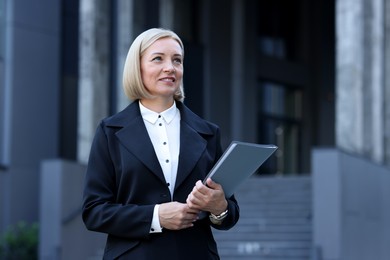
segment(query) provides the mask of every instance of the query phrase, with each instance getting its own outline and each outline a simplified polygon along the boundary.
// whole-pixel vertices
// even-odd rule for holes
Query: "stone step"
[[[303,204],[306,205],[310,205],[312,200],[309,195],[307,195],[299,197],[295,196],[291,196],[287,194],[283,195],[281,195],[270,198],[261,197],[253,198],[244,198],[237,196],[236,197],[236,198],[239,203],[240,207],[246,206],[250,203],[252,204],[251,207],[258,205],[271,206],[275,205],[276,206],[280,205],[281,206],[288,206],[288,204],[297,205]]]
[[[310,176],[294,176],[290,177],[252,177],[238,189],[235,195],[238,201],[240,208],[240,220],[231,230],[227,231],[213,230],[216,239],[218,244],[221,260],[254,259],[258,260],[265,259],[301,260],[310,259],[310,255],[312,246],[312,229],[311,220],[312,208],[311,201],[312,197]]]
[[[216,239],[223,239],[223,241],[235,241],[239,240],[254,241],[261,241],[265,242],[270,241],[282,241],[286,240],[291,241],[310,241],[312,237],[311,232],[292,232],[294,233],[286,232],[245,232],[241,231],[239,232],[231,232],[228,236],[224,234],[220,234],[214,233]]]
[[[292,233],[297,232],[295,233],[308,232],[312,232],[312,228],[310,225],[306,224],[300,224],[280,225],[276,225],[264,224],[260,222],[256,224],[251,224],[243,223],[243,224],[233,228],[227,232],[236,232],[236,230],[240,232],[249,232],[276,233],[281,233],[285,232],[288,233]],[[226,231],[221,231],[224,232]],[[223,235],[226,236],[228,235]]]
[[[310,209],[311,207],[311,201],[304,201],[302,200],[295,203],[277,202],[267,201],[269,202],[263,203],[258,202],[260,201],[252,202],[244,200],[240,200],[239,203],[240,208],[246,210],[242,213],[248,212],[252,210],[270,210],[274,209],[295,210],[303,210],[308,208],[308,205]]]
[[[284,257],[284,259],[296,258],[305,259],[309,259],[311,252],[310,243],[302,242],[278,241],[266,242],[262,242],[248,241],[242,240],[244,241],[237,241],[237,243],[229,242],[220,243],[218,249],[221,256],[221,260],[225,260],[227,256],[232,257],[232,256],[237,257],[234,259],[244,259],[244,257],[259,257],[256,259],[264,259],[262,257]]]
[[[267,176],[263,176],[253,176],[246,180],[238,189],[242,191],[245,191],[244,185],[245,187],[268,188],[270,190],[282,190],[289,187],[300,188],[306,189],[307,188],[311,189],[311,175],[287,176],[283,177]]]
[[[307,218],[299,217],[294,217],[284,216],[286,217],[272,218],[263,218],[259,217],[247,218],[241,218],[240,216],[240,219],[237,225],[245,225],[245,223],[252,224],[250,223],[265,225],[300,225],[304,224],[308,225],[311,224],[311,217],[308,216]]]
[[[291,210],[281,208],[265,210],[259,210],[255,208],[250,209],[250,210],[243,211],[241,207],[241,212],[243,212],[241,215],[242,218],[250,218],[255,216],[260,218],[271,217],[301,217],[305,218],[310,217],[311,213],[311,209],[307,209]]]
[[[233,228],[226,233],[235,232],[250,232],[273,233],[281,233],[285,232],[287,233],[291,233],[312,232],[311,222],[307,221],[303,222],[304,221],[297,223],[297,221],[293,222],[294,221],[285,220],[284,223],[273,221],[275,223],[270,223],[270,221],[262,221],[260,220],[256,222],[248,223],[245,221],[241,221]],[[229,236],[227,233],[225,236]],[[220,231],[215,230],[219,233]],[[226,231],[221,231],[224,232]]]

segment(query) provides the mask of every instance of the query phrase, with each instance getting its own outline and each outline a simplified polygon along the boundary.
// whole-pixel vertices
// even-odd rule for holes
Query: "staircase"
[[[217,242],[221,260],[301,260],[310,259],[311,255],[312,245],[311,202],[312,197],[311,188],[311,178],[308,176],[295,176],[293,177],[252,177],[242,185],[235,195],[238,201],[240,208],[240,219],[236,226],[228,231],[213,230]]]

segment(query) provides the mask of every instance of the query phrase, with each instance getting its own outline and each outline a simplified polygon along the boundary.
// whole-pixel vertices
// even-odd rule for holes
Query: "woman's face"
[[[171,38],[162,38],[153,43],[144,53],[141,58],[141,72],[142,80],[147,90],[155,97],[172,98],[180,86],[183,74],[183,61],[182,50],[178,42]]]

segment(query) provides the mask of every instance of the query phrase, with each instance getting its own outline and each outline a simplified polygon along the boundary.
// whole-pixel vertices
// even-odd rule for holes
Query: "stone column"
[[[80,0],[80,15],[79,48],[80,52],[79,57],[79,87],[78,110],[78,160],[81,162],[87,162],[91,144],[98,122],[104,117],[108,115],[109,103],[109,43],[110,39],[109,28],[109,1],[103,0]]]
[[[385,100],[384,95],[384,62],[383,58],[384,54],[384,21],[383,16],[384,0],[365,0],[364,9],[364,49],[365,53],[364,66],[364,137],[364,149],[363,153],[368,155],[372,159],[377,162],[384,162],[384,133],[383,129],[384,125],[384,104]]]
[[[384,133],[383,129],[384,107],[384,79],[383,52],[384,41],[383,26],[383,0],[337,0],[336,5],[336,46],[337,50],[336,65],[337,102],[336,107],[336,145],[346,151],[363,155],[377,162],[384,162]]]
[[[384,121],[384,129],[385,161],[387,165],[390,165],[390,0],[385,0],[384,14],[385,26],[384,34],[385,36],[385,42],[384,51],[385,49],[384,58],[384,63],[385,67],[384,78],[385,85],[384,96],[385,101],[384,108],[385,112]]]
[[[336,93],[337,97],[336,110],[336,145],[348,151],[363,151],[363,134],[362,130],[363,120],[363,99],[362,95],[363,83],[363,33],[363,0],[338,0],[336,3]]]

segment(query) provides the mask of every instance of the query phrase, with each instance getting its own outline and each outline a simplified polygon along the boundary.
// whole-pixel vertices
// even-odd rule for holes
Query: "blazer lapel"
[[[181,102],[175,102],[181,114],[181,118],[180,141],[180,149],[179,162],[175,188],[176,189],[180,186],[191,172],[199,160],[201,156],[204,152],[207,146],[207,142],[202,135],[212,135],[214,134],[205,122],[204,120],[199,117],[190,110]]]
[[[165,178],[164,176],[153,147],[153,145],[150,139],[143,121],[143,119],[140,113],[139,108],[138,102],[133,102],[123,111],[114,119],[110,120],[109,122],[111,126],[122,126],[122,129],[116,132],[116,135],[120,143],[122,143],[125,148],[136,157],[165,184]]]
[[[182,183],[190,173],[195,166],[202,154],[206,148],[207,144],[205,140],[193,129],[185,122],[181,120],[180,139],[180,149],[179,162],[176,180],[175,189],[181,185]]]

